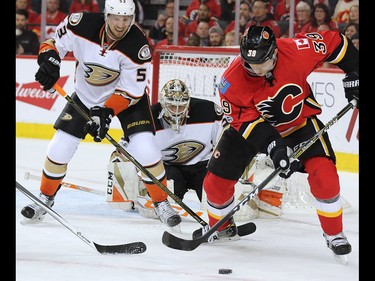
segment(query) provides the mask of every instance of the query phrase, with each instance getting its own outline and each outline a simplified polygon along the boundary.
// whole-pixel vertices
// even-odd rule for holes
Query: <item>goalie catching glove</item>
[[[39,68],[35,76],[35,80],[39,82],[43,87],[43,91],[47,91],[52,88],[55,83],[57,82],[60,77],[60,66],[61,60],[57,52],[53,49],[49,49],[40,53],[39,53],[37,61]]]
[[[105,137],[110,127],[110,124],[114,115],[114,113],[113,109],[105,107],[95,106],[90,109],[90,116],[93,118],[85,124],[84,131],[89,134],[93,137],[95,142],[101,142]]]
[[[286,146],[284,139],[280,138],[273,141],[269,144],[267,149],[267,153],[270,157],[272,159],[275,169],[280,168],[284,171],[280,173],[279,176],[286,179],[290,177],[293,173],[301,168],[301,163],[296,159],[290,159],[289,156],[291,154],[292,150]]]
[[[357,101],[356,106],[356,108],[359,108],[359,74],[356,72],[348,72],[343,80],[343,85],[345,92],[345,96],[349,102],[354,99]]]

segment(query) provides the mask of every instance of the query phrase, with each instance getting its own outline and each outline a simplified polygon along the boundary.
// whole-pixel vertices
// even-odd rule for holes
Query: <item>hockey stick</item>
[[[114,245],[101,245],[94,242],[89,239],[80,231],[79,231],[72,226],[62,217],[52,209],[36,197],[29,191],[24,187],[16,181],[16,188],[35,203],[42,208],[49,214],[69,230],[79,238],[87,244],[102,254],[137,254],[145,252],[147,248],[143,242],[133,242],[124,244]]]
[[[178,197],[165,186],[153,175],[144,167],[129,153],[117,142],[106,132],[106,139],[128,158],[130,162],[131,162],[148,177],[161,189],[166,193],[177,203],[188,213],[199,223],[203,226],[209,225],[198,215],[191,209]],[[88,121],[93,121],[90,115],[85,112],[56,82],[51,90],[48,91],[52,92],[57,91],[61,95]]]
[[[193,250],[203,243],[208,241],[211,235],[215,233],[219,228],[221,226],[233,216],[237,211],[257,194],[261,190],[277,175],[281,172],[281,168],[278,167],[263,181],[257,186],[246,196],[231,210],[214,225],[203,235],[196,239],[190,240],[184,239],[177,237],[170,233],[166,231],[163,233],[162,240],[163,244],[171,248],[181,250],[189,251]],[[354,99],[349,103],[336,115],[319,131],[312,137],[307,141],[300,144],[297,150],[290,155],[290,159],[296,159],[306,151],[312,145],[334,124],[351,109],[355,107],[358,101]]]
[[[106,194],[104,191],[98,190],[92,188],[74,184],[66,182],[61,182],[61,186],[77,190],[84,191],[90,193],[96,194],[98,195],[105,196]],[[24,179],[29,180],[27,179],[41,180],[41,177],[36,175],[34,175],[29,172],[25,172],[24,177]]]

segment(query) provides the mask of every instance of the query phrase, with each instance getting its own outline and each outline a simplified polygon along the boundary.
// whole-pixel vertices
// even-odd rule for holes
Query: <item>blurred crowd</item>
[[[191,0],[186,8],[180,11],[178,31],[178,45],[199,46],[233,46],[241,37],[246,28],[252,25],[270,26],[277,37],[292,37],[297,33],[304,33],[329,29],[339,31],[351,40],[359,50],[359,0],[294,0],[293,28],[289,28],[290,18],[290,0],[241,0],[239,11],[239,38],[235,41],[235,0]],[[51,37],[56,27],[68,14],[78,12],[103,12],[105,0],[46,0],[46,29],[41,31],[41,0],[16,0],[16,54],[37,55],[41,35],[43,31],[46,39]],[[160,45],[173,45],[174,0],[166,0],[155,19],[145,19],[144,6],[150,7],[150,0],[133,0],[136,5],[136,22],[144,31],[149,39],[151,47],[155,48]],[[148,27],[145,23],[150,21],[154,24]]]

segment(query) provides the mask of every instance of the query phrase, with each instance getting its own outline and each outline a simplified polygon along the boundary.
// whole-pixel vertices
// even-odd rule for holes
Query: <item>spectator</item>
[[[239,33],[243,34],[245,30],[245,28],[248,22],[250,21],[253,14],[252,13],[252,9],[250,4],[248,3],[250,2],[242,1],[240,5],[239,20]],[[232,20],[227,26],[224,31],[224,34],[228,33],[230,31],[235,29],[235,20]]]
[[[153,45],[157,44],[160,40],[164,39],[167,37],[165,29],[165,25],[166,17],[163,13],[159,13],[154,25],[150,28],[148,35],[148,36],[152,41]]]
[[[187,40],[187,44],[185,45],[190,46],[200,46],[200,37],[195,33],[191,33],[188,38]]]
[[[272,6],[270,2],[266,0],[254,0],[252,8],[253,12],[253,16],[252,20],[250,20],[246,26],[246,30],[249,26],[253,25],[262,26],[267,26],[267,25],[272,28],[273,32],[276,37],[277,38],[281,37],[281,30],[277,22],[274,17],[274,16],[271,12]]]
[[[174,0],[167,0],[165,6],[165,14],[166,18],[170,17],[174,17]],[[183,17],[180,17],[179,20],[179,32],[183,32],[185,29],[186,25],[185,21]]]
[[[219,0],[192,0],[190,4],[188,6],[185,14],[183,17],[185,20],[185,24],[186,24],[190,21],[194,20],[197,16],[200,4],[202,3],[206,4],[209,8],[211,13],[211,19],[217,21],[218,21],[221,15],[221,8]]]
[[[66,14],[70,13],[69,12],[69,7],[72,0],[60,0],[59,9],[62,12]],[[37,11],[40,15],[41,11],[41,6],[42,0],[36,0],[37,2],[35,6],[36,6],[35,11]]]
[[[27,10],[28,14],[28,24],[27,29],[32,30],[33,26],[31,25],[35,24],[37,17],[38,19],[39,14],[31,8],[30,0],[16,0],[16,10],[20,9]]]
[[[342,34],[344,34],[347,38],[351,39],[352,35],[356,33],[359,33],[359,24],[353,23],[348,23],[344,28],[342,32]]]
[[[219,46],[223,46],[224,42],[224,33],[221,27],[217,26],[212,26],[209,30],[209,46],[215,47]]]
[[[323,3],[319,3],[314,5],[313,9],[313,13],[312,20],[310,27],[307,31],[308,32],[315,32],[320,24],[325,23],[329,24],[332,30],[339,31],[338,26],[333,20],[332,22],[330,15],[328,6]]]
[[[326,30],[332,30],[330,25],[326,23],[323,23],[319,25],[317,29],[318,32]]]
[[[209,46],[209,29],[210,27],[208,22],[203,21],[198,24],[196,33],[200,38],[200,46]]]
[[[348,23],[354,23],[359,24],[359,5],[353,5],[350,7],[349,14]]]
[[[57,25],[62,21],[63,21],[67,14],[59,10],[60,4],[60,0],[46,0],[46,28],[45,33],[46,39],[51,38],[53,35],[55,31]],[[36,23],[40,25],[36,26],[33,30],[34,32],[38,34],[39,38],[41,33],[40,27],[41,20],[41,16],[40,14],[36,20]]]
[[[173,31],[174,21],[174,17],[169,17],[166,19],[165,26],[166,38],[159,41],[155,46],[155,48],[162,45],[173,45]],[[178,40],[177,45],[186,45],[186,41],[183,36],[183,32],[182,32],[179,30]]]
[[[16,12],[16,54],[19,55],[23,54],[24,55],[37,55],[39,50],[39,40],[37,34],[27,29],[28,19],[28,11],[24,9],[17,9]]]
[[[166,17],[174,16],[174,0],[167,0],[166,3],[165,7],[165,11]]]
[[[357,33],[359,32],[355,33],[350,37],[352,38],[350,38],[354,46],[359,50],[359,33]]]
[[[235,31],[233,30],[228,32],[227,32],[224,37],[224,46],[235,46]]]
[[[306,33],[307,31],[310,27],[312,20],[312,11],[311,7],[307,2],[301,1],[296,5],[296,13],[297,15],[296,20],[294,24],[294,34],[299,33]],[[287,31],[286,35],[289,35],[289,31]]]
[[[350,7],[353,5],[359,5],[359,0],[338,0],[337,4],[336,4],[334,12],[332,16],[332,20],[338,24],[343,23],[347,23],[349,19],[349,15]]]
[[[69,8],[69,13],[86,12],[99,12],[99,8],[97,0],[72,0],[72,1]]]
[[[281,0],[275,5],[274,16],[276,21],[287,21],[289,20],[290,6],[290,0]],[[296,12],[296,5],[301,1],[299,0],[295,0],[295,9],[294,7],[295,14],[294,18],[296,18],[297,17]]]
[[[200,4],[197,16],[196,16],[195,20],[190,21],[186,26],[185,29],[185,37],[189,37],[190,34],[196,32],[198,24],[202,21],[208,22],[210,28],[211,27],[217,25],[217,21],[212,20],[210,16],[210,9],[205,3],[201,3],[203,4]]]

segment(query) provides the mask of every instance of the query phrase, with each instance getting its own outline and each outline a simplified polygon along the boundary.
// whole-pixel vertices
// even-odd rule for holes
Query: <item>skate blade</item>
[[[235,236],[229,237],[222,237],[217,239],[211,240],[213,241],[208,241],[208,244],[219,244],[227,242],[236,241],[240,240],[241,238],[237,233]]]
[[[29,219],[25,217],[24,217],[20,220],[20,224],[23,225],[30,225],[37,224],[41,223],[44,219],[44,217],[40,219]]]
[[[336,261],[341,264],[346,265],[348,265],[348,259],[347,255],[339,255],[333,254]]]
[[[173,227],[168,226],[168,227],[171,231],[172,232],[178,233],[182,233],[181,230],[181,226],[180,228],[181,223],[179,223],[179,224]]]

